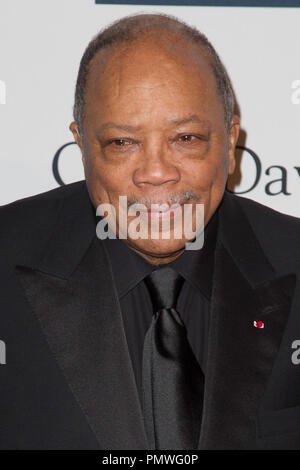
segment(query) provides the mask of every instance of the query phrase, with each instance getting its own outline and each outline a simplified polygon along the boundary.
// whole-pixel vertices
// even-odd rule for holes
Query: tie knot
[[[178,296],[184,280],[183,277],[171,268],[166,266],[164,266],[155,270],[145,278],[145,282],[147,286],[150,293],[153,305],[155,312],[163,308],[170,308],[175,307]]]

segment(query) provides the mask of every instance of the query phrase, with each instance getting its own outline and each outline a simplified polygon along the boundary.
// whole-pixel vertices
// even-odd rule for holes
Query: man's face
[[[116,208],[117,234],[119,234],[119,196],[127,196],[128,206],[133,203],[143,203],[148,209],[155,203],[192,204],[192,227],[196,227],[196,204],[204,204],[204,224],[208,222],[222,199],[228,174],[234,171],[234,149],[238,135],[238,118],[234,117],[230,133],[226,132],[222,100],[217,92],[214,76],[207,59],[201,54],[201,49],[172,36],[169,42],[160,42],[150,38],[131,44],[120,45],[113,50],[100,53],[92,62],[87,84],[84,126],[84,139],[79,137],[76,125],[72,123],[71,128],[77,142],[81,147],[88,190],[94,206],[104,203],[111,203]],[[125,242],[147,259],[154,263],[158,258],[160,263],[167,262],[181,254],[188,240],[183,229],[182,238],[174,238],[175,221],[171,219],[169,239],[146,238],[134,239],[129,236]],[[158,214],[146,215],[150,233],[151,218],[157,220]],[[137,216],[127,216],[128,225]]]

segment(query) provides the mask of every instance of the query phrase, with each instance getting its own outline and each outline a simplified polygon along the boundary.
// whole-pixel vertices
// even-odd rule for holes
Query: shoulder
[[[271,258],[278,259],[281,264],[286,260],[292,260],[300,264],[300,251],[299,247],[300,233],[300,218],[282,213],[263,204],[250,199],[226,192],[234,205],[238,204],[242,209],[249,221],[255,235],[258,239],[264,249]]]
[[[85,179],[77,182],[58,187],[38,194],[20,199],[14,201],[5,205],[0,206],[0,215],[7,214],[14,211],[21,210],[32,207],[43,207],[48,204],[52,204],[73,193],[75,193],[83,187],[85,186]]]
[[[272,227],[280,226],[282,229],[282,224],[284,224],[294,228],[299,231],[300,229],[300,218],[283,213],[278,211],[263,204],[248,198],[239,196],[231,193],[227,193],[236,203],[240,205],[246,214],[252,221],[256,226],[266,226],[266,224],[271,224]]]
[[[27,244],[39,243],[39,241],[48,235],[58,214],[63,201],[67,198],[72,198],[85,189],[85,180],[59,187],[36,195],[17,200],[13,202],[0,207],[0,249],[3,254],[6,245],[11,250],[18,247],[20,249]]]
[[[71,196],[81,190],[85,185],[85,181],[83,180],[63,186],[35,195],[14,201],[8,204],[0,206],[0,217],[2,222],[8,221],[8,220],[18,216],[22,219],[26,216],[26,219],[30,218],[34,219],[38,216],[45,216],[44,210],[49,209],[55,210],[64,198]]]

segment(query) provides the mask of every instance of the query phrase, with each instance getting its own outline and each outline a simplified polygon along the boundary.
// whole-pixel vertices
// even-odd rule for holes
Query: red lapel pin
[[[261,321],[254,321],[253,323],[256,328],[264,328],[264,323]]]

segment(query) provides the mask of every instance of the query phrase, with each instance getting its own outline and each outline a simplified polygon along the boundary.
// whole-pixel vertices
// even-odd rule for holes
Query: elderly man
[[[138,15],[122,19],[98,34],[87,47],[80,64],[75,97],[74,120],[70,128],[82,152],[85,180],[1,207],[1,339],[6,346],[6,362],[0,366],[1,449],[209,449],[300,448],[300,374],[298,352],[300,341],[299,220],[227,192],[225,183],[235,167],[234,153],[239,131],[239,119],[234,113],[234,95],[226,72],[214,49],[204,35],[174,18],[164,15]],[[124,226],[135,220],[130,208],[138,205],[145,229],[157,222],[156,236],[138,237],[134,231],[124,233]],[[186,222],[194,235],[175,236],[175,231]],[[164,237],[163,221],[169,217],[171,223]],[[115,221],[107,216],[109,207],[115,208]],[[204,233],[204,244],[192,247]],[[166,209],[153,208],[155,204],[168,204]],[[197,207],[203,208],[202,219],[197,217]],[[192,208],[188,214],[182,210],[188,205]],[[106,237],[102,224],[106,221]]]

